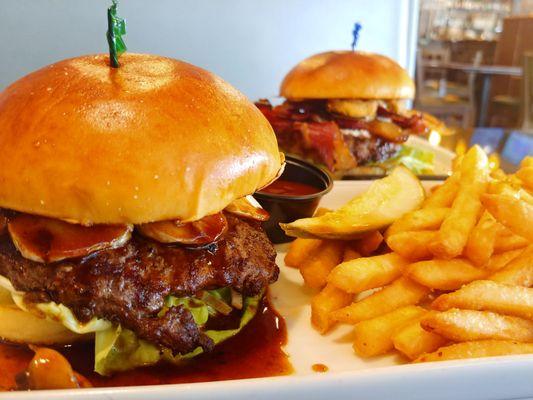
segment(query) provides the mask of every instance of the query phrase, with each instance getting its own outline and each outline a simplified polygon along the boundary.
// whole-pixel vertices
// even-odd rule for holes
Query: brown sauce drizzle
[[[92,385],[97,387],[126,386],[200,382],[287,375],[294,371],[281,346],[286,345],[287,337],[285,322],[273,308],[268,300],[263,300],[255,317],[238,335],[217,346],[211,353],[199,356],[179,366],[164,364],[133,370],[107,377],[100,376],[93,372],[94,354],[94,347],[92,343],[75,345],[58,349],[70,362],[74,370],[87,378]],[[34,354],[27,347],[4,344],[0,344],[0,390],[13,390],[16,386],[15,377],[28,366]]]
[[[85,226],[65,222],[61,220],[20,213],[8,221],[8,228],[12,238],[23,254],[32,255],[33,259],[39,259],[45,262],[52,262],[67,258],[86,256],[92,252],[101,249],[114,246],[117,242],[124,241],[131,231],[131,227],[123,225],[103,225]]]
[[[171,220],[142,224],[137,226],[138,231],[145,236],[146,236],[162,243],[179,243],[187,245],[205,245],[219,240],[227,230],[228,226],[227,221],[223,213],[212,214],[197,221],[184,223],[177,220]]]

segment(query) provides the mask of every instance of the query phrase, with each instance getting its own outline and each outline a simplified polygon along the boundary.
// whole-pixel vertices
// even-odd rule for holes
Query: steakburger
[[[266,289],[278,276],[274,249],[259,223],[269,216],[246,197],[275,179],[283,163],[272,128],[262,114],[241,93],[211,73],[181,61],[149,55],[124,54],[119,69],[110,68],[108,55],[85,56],[58,62],[20,79],[0,94],[0,264],[0,338],[14,343],[62,344],[95,338],[95,370],[102,375],[164,360],[176,362],[210,350],[218,343],[236,334],[253,316]]]
[[[406,110],[406,101],[414,97],[415,90],[414,83],[405,70],[392,60],[382,55],[356,51],[337,51],[318,54],[303,60],[290,71],[281,84],[280,95],[287,100],[274,108],[266,99],[256,103],[274,128],[281,148],[286,152],[309,159],[326,167],[336,175],[370,171],[361,167],[385,165],[395,160],[400,161],[418,172],[425,172],[432,167],[433,154],[403,146],[409,135],[418,135],[426,133],[427,127],[421,113]]]

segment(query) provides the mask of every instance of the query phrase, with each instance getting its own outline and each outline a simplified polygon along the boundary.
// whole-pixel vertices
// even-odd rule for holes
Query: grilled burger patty
[[[346,143],[351,153],[357,161],[358,165],[365,165],[371,163],[378,163],[383,162],[392,157],[401,149],[401,145],[375,136],[365,137],[354,137],[350,135],[343,135],[344,142]]]
[[[198,249],[160,244],[135,234],[127,244],[120,248],[98,251],[84,258],[69,260],[51,264],[41,264],[23,258],[16,249],[7,233],[0,236],[0,274],[9,279],[17,290],[26,292],[25,302],[54,302],[61,303],[70,308],[80,321],[87,321],[93,317],[104,318],[132,330],[141,338],[172,350],[177,353],[185,354],[200,346],[208,351],[213,345],[212,340],[202,333],[194,321],[190,312],[181,306],[173,307],[160,318],[157,314],[162,309],[166,296],[191,296],[202,290],[230,287],[246,296],[256,295],[277,279],[279,270],[275,263],[275,250],[258,222],[226,213],[229,228],[223,239],[205,248]]]

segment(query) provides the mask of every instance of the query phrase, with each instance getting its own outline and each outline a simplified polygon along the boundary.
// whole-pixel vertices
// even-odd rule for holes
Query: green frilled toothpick
[[[117,69],[120,65],[118,61],[118,57],[127,50],[125,43],[121,35],[126,35],[126,27],[125,20],[117,16],[117,10],[118,0],[113,0],[113,4],[109,7],[107,12],[108,22],[107,38],[109,46],[110,66]]]

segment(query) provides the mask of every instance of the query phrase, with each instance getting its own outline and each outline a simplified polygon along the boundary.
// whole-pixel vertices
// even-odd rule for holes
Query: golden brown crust
[[[274,178],[280,167],[280,157],[274,133],[261,112],[238,91],[211,73],[186,63],[163,57],[126,53],[121,58],[121,68],[109,68],[107,55],[85,56],[62,61],[39,70],[17,81],[0,94],[0,207],[84,223],[141,223],[174,218],[194,220],[219,211],[234,200],[251,193]]]
[[[385,56],[376,54],[356,51],[333,51],[314,55],[302,61],[289,72],[281,84],[280,95],[290,100],[311,99],[392,99],[413,98],[415,90],[414,83],[405,70],[394,61]]]

